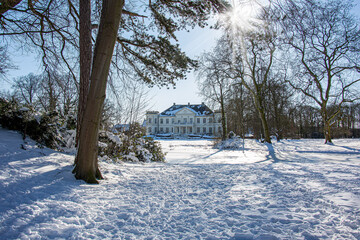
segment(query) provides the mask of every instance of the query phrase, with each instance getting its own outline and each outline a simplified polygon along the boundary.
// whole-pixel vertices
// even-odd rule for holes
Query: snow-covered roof
[[[213,111],[208,107],[204,104],[197,104],[189,105],[191,104],[183,105],[178,105],[174,104],[174,105],[167,109],[161,113],[160,112],[160,116],[175,116],[175,114],[185,108],[188,109],[193,112],[198,116],[204,116],[213,114]]]

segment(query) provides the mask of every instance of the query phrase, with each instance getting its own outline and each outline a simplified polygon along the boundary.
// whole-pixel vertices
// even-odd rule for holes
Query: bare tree
[[[268,121],[266,115],[265,97],[267,86],[273,66],[274,58],[274,53],[276,48],[274,36],[275,37],[274,33],[265,30],[264,32],[257,32],[249,33],[245,38],[244,44],[247,51],[240,49],[235,52],[236,56],[235,60],[230,68],[233,78],[239,80],[243,86],[247,88],[251,94],[262,124],[264,139],[266,142],[271,143]]]
[[[30,106],[36,107],[38,99],[39,91],[40,93],[39,89],[41,82],[41,77],[32,73],[28,74],[28,75],[20,77],[16,79],[12,87],[14,91],[20,100],[22,102]]]
[[[281,76],[278,72],[277,76],[272,76],[269,82],[268,82],[266,98],[266,104],[269,111],[270,124],[272,129],[271,133],[276,136],[277,140],[279,141],[285,137],[291,135],[292,123],[288,115],[291,114],[292,106],[291,96],[293,95],[293,89],[291,92],[289,89],[290,87],[285,83],[284,78],[281,78]]]
[[[5,46],[0,46],[0,79],[3,78],[5,78],[6,72],[7,74],[7,70],[12,69],[16,68],[15,67],[11,62],[10,57],[8,55],[7,51],[7,47]]]
[[[327,1],[315,0],[300,1],[292,0],[280,5],[284,14],[280,21],[284,30],[284,43],[289,46],[288,54],[288,58],[293,60],[291,72],[292,76],[289,82],[292,87],[300,92],[317,104],[320,108],[324,129],[325,143],[332,143],[331,128],[344,103],[356,101],[360,96],[358,92],[360,79],[360,65],[358,60],[360,55],[360,32],[358,24],[351,13],[352,5],[350,1],[336,0]],[[329,105],[337,107],[335,111],[329,111]]]
[[[225,140],[227,137],[227,123],[225,111],[229,95],[231,92],[231,80],[228,75],[224,71],[225,69],[223,64],[225,55],[220,45],[225,44],[223,39],[218,42],[218,47],[209,53],[205,53],[201,56],[198,71],[199,82],[198,83],[201,95],[209,101],[213,103],[220,108],[221,113],[222,135],[222,140]]]

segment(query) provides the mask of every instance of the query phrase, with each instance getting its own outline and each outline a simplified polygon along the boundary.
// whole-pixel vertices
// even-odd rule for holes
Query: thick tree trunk
[[[78,145],[80,130],[82,121],[82,117],[84,113],[87,95],[89,90],[91,69],[92,48],[91,39],[91,4],[90,0],[80,0],[80,29],[79,33],[80,37],[79,41],[80,49],[80,73],[79,92],[78,109],[77,120],[77,124],[76,145]]]
[[[111,60],[119,26],[124,0],[103,0],[101,18],[94,51],[94,57],[92,66],[90,86],[80,131],[79,145],[77,155],[77,161],[75,165],[74,171],[76,179],[81,179],[89,183],[98,183],[97,179],[103,178],[98,168],[98,162],[97,158],[98,152],[98,137],[101,113],[105,97],[107,81]]]

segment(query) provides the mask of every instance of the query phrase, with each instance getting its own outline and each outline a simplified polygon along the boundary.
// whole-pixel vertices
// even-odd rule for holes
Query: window
[[[185,117],[184,121],[185,125],[187,123],[187,119]]]
[[[203,133],[206,133],[206,127],[203,128]]]
[[[193,123],[193,119],[191,117],[190,119],[190,123]]]
[[[213,121],[213,119],[211,118],[209,118],[209,123],[212,123]]]
[[[175,119],[173,117],[172,119],[172,123],[175,123]]]
[[[157,118],[153,119],[156,121],[154,121],[156,125],[157,121]]]
[[[180,121],[181,121],[179,118],[178,122],[180,125]]]
[[[200,118],[197,118],[197,123],[200,123]]]
[[[209,127],[209,133],[212,134],[212,127]]]
[[[197,133],[200,133],[200,127],[197,127]]]
[[[221,131],[221,127],[218,127],[218,131],[220,134]]]
[[[149,127],[148,130],[149,133],[151,133],[151,127]]]
[[[166,119],[166,124],[169,124],[169,119]]]
[[[189,133],[192,133],[192,127],[189,127]]]
[[[206,118],[203,118],[203,123],[206,123]]]
[[[151,117],[150,119],[149,117],[148,122],[151,123],[152,121]]]
[[[163,124],[163,119],[160,119],[160,124]]]
[[[163,128],[161,126],[160,130],[161,134],[163,132]]]
[[[169,128],[167,126],[166,130],[166,133],[169,133]]]
[[[155,133],[157,133],[157,127],[155,127],[154,131],[155,129]]]

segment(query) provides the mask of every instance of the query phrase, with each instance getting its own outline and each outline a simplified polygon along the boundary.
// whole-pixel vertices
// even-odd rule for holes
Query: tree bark
[[[225,111],[225,106],[223,94],[222,92],[222,88],[220,86],[221,92],[221,104],[220,102],[221,108],[221,115],[222,131],[222,139],[223,141],[227,139],[228,136],[226,135],[228,134],[227,131],[227,127]]]
[[[262,103],[262,99],[258,99],[260,98],[256,96],[254,96],[255,100],[255,105],[259,114],[259,116],[261,120],[262,126],[264,133],[264,138],[265,142],[270,143],[271,143],[270,133],[267,120],[266,117],[265,111]]]
[[[330,143],[332,143],[331,134],[331,125],[329,119],[328,121],[328,116],[326,107],[326,105],[324,110],[324,108],[320,111],[322,111],[323,122],[324,124],[324,129],[323,129],[325,140],[325,144]]]
[[[76,145],[77,147],[78,145],[81,125],[82,121],[82,117],[84,113],[87,95],[89,90],[91,70],[92,47],[91,40],[91,4],[90,0],[80,0],[80,28],[79,32],[80,58],[80,71],[79,94],[78,107],[77,122]]]
[[[121,17],[124,0],[104,0],[102,6],[101,18],[94,51],[94,56],[91,73],[89,93],[87,99],[81,126],[80,131],[79,145],[77,155],[77,161],[75,165],[74,171],[76,179],[81,179],[89,183],[98,183],[97,179],[101,179],[102,177],[98,167],[98,137],[101,114],[106,92],[107,79],[120,21]]]
[[[325,144],[330,143],[332,143],[331,132],[331,127],[330,123],[326,121],[324,125],[324,130],[325,140]]]

